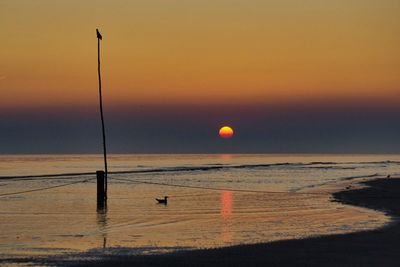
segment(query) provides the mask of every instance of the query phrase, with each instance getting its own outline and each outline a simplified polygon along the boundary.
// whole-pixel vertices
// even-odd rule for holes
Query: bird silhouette
[[[102,40],[102,36],[99,31],[100,30],[96,29],[97,37],[98,39]]]
[[[160,199],[156,198],[156,201],[159,203],[157,204],[162,204],[167,205],[167,202],[168,196],[165,196],[164,199]]]

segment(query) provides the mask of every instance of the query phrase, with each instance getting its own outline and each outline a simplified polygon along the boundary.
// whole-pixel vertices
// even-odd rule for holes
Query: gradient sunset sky
[[[101,153],[101,140],[98,115],[97,60],[97,44],[95,29],[99,28],[103,35],[102,48],[102,64],[104,104],[110,151],[114,153],[189,153],[276,152],[399,153],[400,119],[400,2],[396,0],[302,1],[277,0],[273,1],[183,0],[104,1],[0,0],[0,153]],[[235,130],[235,137],[226,141],[218,137],[218,128],[230,124]]]

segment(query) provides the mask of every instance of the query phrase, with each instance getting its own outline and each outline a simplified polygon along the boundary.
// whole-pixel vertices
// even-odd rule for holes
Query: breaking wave
[[[364,162],[322,162],[292,163],[288,162],[280,163],[256,164],[228,165],[230,164],[212,164],[200,166],[180,166],[170,167],[154,168],[119,171],[110,171],[109,174],[133,174],[137,173],[141,174],[150,173],[183,172],[210,171],[215,171],[229,169],[256,169],[279,168],[288,168],[293,169],[297,168],[308,169],[333,169],[352,170],[360,168],[369,167],[372,165],[381,165],[378,167],[385,167],[391,164],[396,165],[400,165],[400,161],[391,161]],[[39,178],[47,178],[58,177],[60,178],[77,177],[89,175],[93,175],[95,172],[83,172],[79,173],[68,173],[52,174],[34,175],[12,176],[0,176],[0,180],[32,179]],[[138,166],[141,168],[144,166]]]

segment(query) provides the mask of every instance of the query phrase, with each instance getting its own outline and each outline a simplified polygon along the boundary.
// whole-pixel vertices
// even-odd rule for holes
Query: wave
[[[356,169],[361,167],[359,166],[337,166],[341,164],[346,165],[359,165],[396,164],[400,164],[400,161],[391,161],[364,162],[325,162],[291,163],[287,162],[279,163],[257,164],[227,165],[229,164],[211,164],[204,166],[185,166],[167,167],[120,171],[110,171],[109,174],[133,174],[137,173],[141,174],[150,173],[185,172],[202,171],[216,171],[224,169],[256,169],[280,167],[303,168],[326,169]],[[10,176],[0,176],[0,180],[34,179],[37,178],[52,178],[56,177],[61,179],[64,178],[78,177],[90,175],[94,175],[94,172],[82,172],[80,173],[70,173],[48,174],[32,175]],[[319,165],[326,165],[324,166],[317,166]],[[335,166],[328,166],[333,165]]]
[[[307,166],[303,167],[299,167],[299,168],[308,169],[324,169],[329,170],[327,169],[344,170],[354,170],[360,168],[358,167],[347,167],[331,166],[315,166],[309,167],[311,166]]]
[[[305,189],[313,188],[322,186],[334,183],[336,183],[339,181],[356,180],[354,179],[366,178],[385,177],[385,175],[377,173],[373,174],[371,174],[352,176],[341,177],[337,179],[333,180],[329,180],[325,182],[309,185],[300,187],[290,190],[290,192],[298,192]]]

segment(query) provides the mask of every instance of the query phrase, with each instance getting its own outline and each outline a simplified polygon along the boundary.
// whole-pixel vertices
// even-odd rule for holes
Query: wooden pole
[[[105,175],[104,171],[98,171],[96,172],[97,182],[97,210],[100,211],[104,209],[105,207],[105,190],[104,185],[105,185],[104,181]]]
[[[99,91],[100,112],[100,113],[102,125],[102,133],[103,143],[104,163],[105,170],[104,181],[105,187],[104,197],[107,201],[107,187],[108,183],[107,178],[108,171],[107,166],[107,162],[106,141],[105,133],[104,118],[103,113],[102,96],[101,83],[100,54],[100,40],[102,40],[102,37],[97,28],[96,30],[98,42],[98,71]]]

